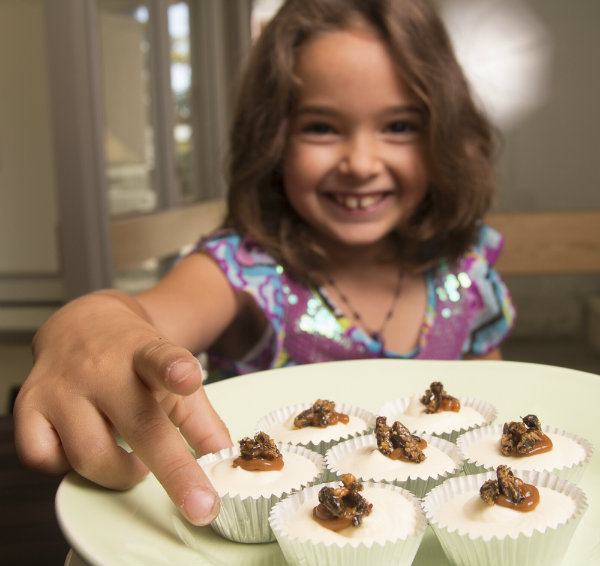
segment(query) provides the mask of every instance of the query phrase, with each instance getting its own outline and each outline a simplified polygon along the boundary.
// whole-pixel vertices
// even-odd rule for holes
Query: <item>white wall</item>
[[[506,210],[550,210],[600,208],[600,113],[597,108],[600,101],[600,43],[598,32],[600,21],[600,2],[596,0],[527,0],[548,32],[552,50],[549,88],[544,103],[514,129],[507,133],[503,168],[506,176],[502,181],[500,197],[501,207]]]
[[[59,254],[57,246],[57,217],[48,95],[48,81],[45,64],[43,0],[1,0],[0,5],[0,276],[32,274],[57,274],[59,270]]]
[[[548,32],[552,50],[549,85],[544,103],[519,123],[514,129],[505,133],[505,147],[500,166],[500,208],[504,210],[561,210],[600,209],[600,112],[598,106],[600,99],[600,42],[597,29],[600,22],[600,2],[596,0],[528,0],[527,4],[533,9]],[[588,302],[591,296],[600,296],[600,274],[585,275],[517,276],[505,278],[512,292],[518,311],[515,335],[572,335],[584,332],[589,314]]]

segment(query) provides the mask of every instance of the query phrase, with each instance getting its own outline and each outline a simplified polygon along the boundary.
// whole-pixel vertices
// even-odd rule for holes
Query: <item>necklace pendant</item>
[[[379,344],[382,346],[383,346],[383,338],[381,333],[379,332],[373,332],[371,336],[373,340],[374,340]]]
[[[360,328],[374,340],[379,346],[381,356],[385,351],[384,340],[382,335],[383,331],[393,316],[397,301],[401,293],[404,275],[401,271],[399,271],[397,284],[393,295],[391,304],[378,331],[370,332],[370,328],[366,326],[357,310],[355,310],[346,295],[338,288],[333,278],[329,277],[327,282],[336,292],[341,300],[348,308],[354,319]]]

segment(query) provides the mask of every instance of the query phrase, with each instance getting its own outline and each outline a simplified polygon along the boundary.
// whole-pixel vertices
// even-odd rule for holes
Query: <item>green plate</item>
[[[254,433],[255,424],[261,416],[279,407],[322,398],[353,404],[374,412],[387,401],[424,391],[432,381],[441,381],[451,395],[484,399],[495,405],[498,411],[496,422],[515,420],[525,414],[536,413],[542,422],[582,436],[596,447],[600,446],[600,427],[598,423],[600,392],[600,376],[569,369],[529,363],[481,361],[423,361],[386,359],[333,362],[266,371],[230,379],[205,387],[209,398],[228,426],[234,441]],[[72,473],[66,476],[57,492],[56,507],[59,523],[74,552],[66,562],[94,565],[184,564],[211,565],[252,565],[285,564],[277,543],[245,545],[228,541],[215,534],[210,527],[193,527],[182,518],[154,477],[150,476],[128,492],[116,492],[101,488]],[[600,526],[600,463],[594,454],[579,485],[588,496],[589,506],[570,545],[564,564],[600,564],[600,545],[598,537]],[[432,532],[429,528],[414,561],[415,565],[442,565],[449,564]]]

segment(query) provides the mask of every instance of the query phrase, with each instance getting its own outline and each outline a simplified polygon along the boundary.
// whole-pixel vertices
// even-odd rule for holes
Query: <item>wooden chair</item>
[[[502,274],[529,274],[600,273],[600,210],[587,211],[525,212],[511,212],[491,213],[485,221],[504,235],[505,245],[497,264],[498,271]]]

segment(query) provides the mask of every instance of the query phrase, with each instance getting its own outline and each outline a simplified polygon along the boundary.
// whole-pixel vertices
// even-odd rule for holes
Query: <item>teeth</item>
[[[357,197],[351,196],[349,197],[344,198],[346,199],[342,199],[342,204],[343,204],[348,208],[352,209],[356,209],[360,207],[361,206],[361,202]]]
[[[382,197],[380,196],[368,196],[361,199],[360,204],[361,209],[364,209],[374,205],[375,204],[380,201]]]
[[[363,210],[372,206],[378,202],[383,198],[383,195],[375,195],[360,197],[355,195],[349,196],[339,195],[335,195],[335,198],[338,203],[347,208],[353,210],[359,209]]]

